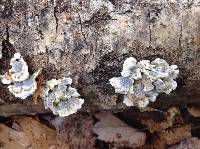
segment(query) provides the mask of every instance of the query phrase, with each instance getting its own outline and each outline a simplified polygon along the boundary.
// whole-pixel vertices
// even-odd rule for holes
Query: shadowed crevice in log
[[[195,95],[191,95],[191,90],[192,86],[190,87],[186,86],[188,87],[183,88],[179,88],[177,91],[173,91],[173,93],[169,95],[163,94],[159,96],[155,103],[151,103],[149,106],[155,109],[162,110],[160,111],[165,111],[171,107],[181,107],[185,105],[199,105],[200,107],[200,101],[199,88],[197,89],[193,88],[193,94]],[[43,103],[41,99],[37,105],[33,105],[33,104],[31,99],[19,104],[21,103],[6,105],[0,105],[0,114],[1,116],[20,115],[28,115],[40,113],[46,113],[50,112],[49,110],[45,110],[43,104]],[[80,111],[97,111],[103,109],[104,109],[104,107],[99,105],[95,100],[91,100],[88,104],[87,99],[86,99],[85,103]],[[112,106],[107,106],[107,110],[110,111],[114,112],[118,112],[122,111],[126,109],[132,109],[132,107],[127,107],[121,103],[116,104],[118,105]],[[134,110],[138,111],[135,107]],[[197,80],[193,82],[197,83]],[[159,120],[160,119],[156,120],[159,121]]]

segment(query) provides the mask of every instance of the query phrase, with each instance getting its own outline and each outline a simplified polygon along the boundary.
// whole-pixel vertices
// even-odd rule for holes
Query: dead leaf
[[[146,134],[143,132],[138,131],[138,130],[131,127],[123,122],[113,115],[109,113],[102,112],[95,115],[96,118],[100,120],[100,121],[95,124],[93,129],[94,133],[98,135],[98,139],[107,142],[112,143],[117,146],[124,147],[131,147],[135,148],[144,145],[146,137]]]
[[[67,144],[58,144],[58,142],[56,140],[56,132],[52,129],[51,129],[40,123],[34,119],[29,117],[25,117],[27,118],[21,118],[17,120],[19,124],[22,129],[22,131],[17,131],[13,129],[6,126],[7,125],[0,124],[0,148],[5,149],[30,149],[28,148],[35,149],[46,149],[53,148],[53,147],[57,149],[67,149],[69,148]]]
[[[96,138],[93,133],[92,131],[94,120],[92,117],[93,116],[88,115],[76,114],[77,115],[72,115],[68,117],[63,118],[59,117],[57,117],[53,120],[54,119],[49,119],[51,124],[54,125],[57,131],[58,140],[61,142],[65,142],[70,145],[71,148],[74,149],[93,149],[95,144],[95,140]]]
[[[22,131],[22,129],[18,122],[15,120],[14,120],[12,124],[12,129],[16,130],[17,131]]]
[[[16,131],[6,126],[7,125],[0,124],[0,149],[25,149],[31,145],[30,141],[23,132]]]
[[[157,132],[151,135],[151,141],[146,143],[144,148],[147,149],[163,149],[167,148],[167,146],[175,144],[181,141],[191,137],[191,128],[189,125],[185,125],[180,127],[175,128],[171,128],[164,130],[163,131],[159,133]]]
[[[156,122],[151,119],[149,120],[142,120],[142,123],[147,126],[150,132],[152,133],[156,132],[160,132],[168,128],[173,126],[175,120],[175,116],[179,115],[180,117],[180,113],[178,109],[173,107],[174,108],[170,108],[165,114],[164,112],[165,117],[165,121],[161,122]]]
[[[168,130],[164,130],[158,134],[161,142],[163,142],[168,145],[171,145],[179,142],[183,140],[191,137],[192,136],[191,133],[191,126],[189,125],[183,125],[183,126],[175,128],[172,128]]]
[[[200,149],[200,139],[199,139],[196,137],[191,137],[193,138],[189,138],[183,141],[182,141],[179,143],[168,148],[169,149]]]
[[[190,114],[191,115],[195,117],[200,117],[200,107],[194,106],[190,106],[192,107],[188,107],[188,111]]]

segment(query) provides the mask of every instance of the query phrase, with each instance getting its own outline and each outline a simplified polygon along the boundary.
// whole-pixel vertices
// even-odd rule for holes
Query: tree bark
[[[73,86],[77,88],[86,102],[84,108],[86,110],[96,106],[104,109],[117,110],[122,110],[125,106],[121,104],[119,96],[114,93],[114,90],[109,83],[109,79],[115,76],[120,76],[123,62],[127,57],[132,56],[139,60],[146,59],[153,60],[158,57],[165,59],[168,63],[178,65],[180,70],[180,75],[178,81],[179,89],[170,96],[165,97],[161,95],[157,101],[151,105],[153,107],[166,109],[167,105],[174,106],[178,106],[183,103],[190,104],[199,104],[198,84],[194,84],[195,80],[200,81],[200,24],[199,20],[200,16],[200,3],[195,1],[158,0],[154,1],[140,0],[142,1],[126,0],[56,0],[52,1],[46,0],[31,1],[25,0],[2,0],[0,3],[0,40],[2,43],[0,50],[2,54],[0,61],[0,75],[8,70],[8,66],[10,59],[15,51],[20,52],[25,59],[30,69],[31,73],[41,68],[43,68],[44,82],[54,78],[71,77],[73,80]],[[9,93],[5,85],[0,84],[0,115],[5,116],[47,112],[43,107],[41,102],[36,105],[32,105],[31,97],[24,101],[16,98]]]

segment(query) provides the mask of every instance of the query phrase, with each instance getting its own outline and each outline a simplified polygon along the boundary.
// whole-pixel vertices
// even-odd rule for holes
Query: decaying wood
[[[47,0],[39,1],[3,0],[0,4],[0,36],[2,59],[0,59],[0,75],[8,70],[8,65],[13,53],[17,51],[22,54],[30,69],[30,73],[42,68],[44,71],[44,82],[50,79],[56,78],[69,77],[73,78],[73,86],[77,88],[86,101],[84,107],[85,110],[91,109],[91,107],[96,106],[104,109],[117,110],[124,109],[108,80],[114,76],[119,76],[121,71],[123,62],[127,57],[132,56],[139,60],[144,59],[148,59],[152,60],[158,57],[163,58],[170,64],[177,64],[180,69],[179,84],[178,82],[179,89],[169,96],[161,95],[157,101],[150,106],[159,109],[166,109],[171,106],[179,106],[182,104],[199,104],[200,95],[197,82],[194,86],[195,79],[198,83],[200,79],[200,25],[199,21],[200,13],[200,6],[198,1],[185,1],[163,0],[149,1],[145,0],[137,1],[116,0],[108,1],[101,0],[97,1],[93,0],[76,1],[72,0],[61,0],[51,1]],[[46,112],[41,102],[36,105],[32,105],[31,97],[25,102],[15,98],[8,91],[5,85],[0,84],[0,115],[6,116]],[[194,82],[191,84],[186,82]]]
[[[173,106],[178,107],[184,106],[187,105],[191,105],[200,106],[200,97],[199,93],[200,93],[198,90],[196,90],[196,94],[192,95],[187,95],[187,90],[185,89],[181,89],[169,95],[166,95],[162,94],[155,103],[151,103],[150,106],[151,107],[156,110],[166,110]],[[42,101],[41,98],[37,104],[34,104],[30,98],[28,101],[21,103],[8,104],[0,105],[0,114],[1,116],[20,115],[34,115],[38,113],[46,113],[50,112],[50,110],[44,109],[44,106]],[[129,108],[124,105],[125,104],[119,103],[118,103],[115,105],[102,105],[98,103],[92,102],[94,103],[87,104],[87,103],[83,105],[83,108],[79,111],[90,111],[102,109],[109,110],[115,112],[123,111],[123,110]],[[190,91],[192,87],[191,85],[190,89]]]

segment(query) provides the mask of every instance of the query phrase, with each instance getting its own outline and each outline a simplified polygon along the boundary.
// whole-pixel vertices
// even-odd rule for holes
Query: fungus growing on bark
[[[80,109],[81,109],[83,102],[84,104],[84,99],[81,99],[79,94],[76,89],[71,87],[72,79],[70,78],[65,78],[61,79],[58,80],[54,79],[47,81],[46,86],[42,89],[41,96],[43,98],[45,107],[46,109],[49,108],[53,111],[53,113],[62,117],[67,116],[71,114],[75,113]]]
[[[135,58],[131,57],[130,57],[125,60],[123,65],[123,69],[121,73],[121,77],[114,77],[109,80],[111,85],[115,88],[115,93],[119,93],[124,95],[124,98],[123,103],[127,105],[128,106],[136,106],[140,108],[146,108],[149,103],[150,102],[154,102],[159,94],[162,92],[169,94],[171,91],[176,89],[177,85],[176,81],[173,79],[177,78],[177,77],[179,73],[178,66],[174,65],[169,65],[165,60],[158,58],[151,62],[148,60],[143,60],[139,62],[137,62]]]
[[[11,69],[3,75],[1,77],[1,82],[4,84],[9,84],[8,88],[11,93],[15,95],[14,96],[22,99],[26,99],[29,96],[33,94],[37,87],[37,83],[35,80],[37,76],[40,72],[40,70],[35,73],[31,76],[30,76],[28,71],[28,67],[26,63],[20,53],[15,53],[13,58],[10,60]]]

